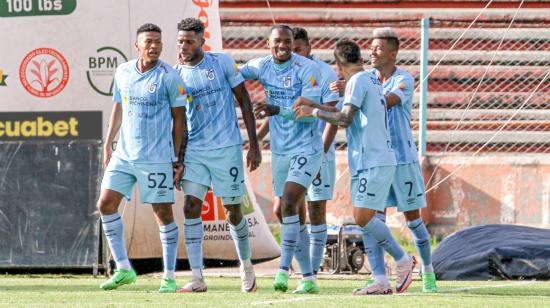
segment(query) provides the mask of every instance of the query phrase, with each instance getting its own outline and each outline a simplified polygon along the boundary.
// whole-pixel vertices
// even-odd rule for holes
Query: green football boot
[[[298,286],[293,292],[295,294],[316,294],[320,292],[320,288],[319,287],[315,281],[307,280],[302,280],[302,281]]]
[[[116,269],[114,275],[108,280],[100,285],[100,288],[104,290],[111,290],[116,289],[122,285],[134,283],[136,280],[136,274],[134,270],[133,269],[129,270],[120,269]]]
[[[175,293],[177,288],[175,280],[167,278],[163,278],[161,281],[161,284],[159,289],[159,293]]]
[[[422,278],[423,292],[426,293],[437,293],[436,278],[435,274],[433,273],[422,273]]]
[[[275,291],[277,291],[286,292],[288,288],[288,274],[283,272],[278,272],[275,278],[275,281],[273,286]]]
[[[366,282],[364,286],[359,288],[356,288],[352,291],[354,292],[358,292],[363,289],[374,283],[374,279],[371,277],[369,277]]]

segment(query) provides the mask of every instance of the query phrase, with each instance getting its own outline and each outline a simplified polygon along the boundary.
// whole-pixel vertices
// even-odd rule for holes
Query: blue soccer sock
[[[380,246],[376,240],[367,232],[363,232],[363,238],[365,245],[365,252],[367,256],[375,280],[380,281],[378,280],[388,281],[385,267],[384,256],[384,248]],[[381,221],[385,223],[385,214],[377,213],[375,217],[378,217]]]
[[[295,253],[296,260],[298,261],[303,277],[303,279],[314,279],[313,274],[311,261],[310,250],[310,238],[308,230],[306,225],[300,225],[299,237]]]
[[[118,269],[130,270],[131,266],[129,262],[125,245],[124,236],[124,231],[123,227],[122,218],[118,212],[110,215],[101,215],[102,225],[103,229],[109,245],[111,252],[116,263]]]
[[[241,221],[236,225],[234,226],[230,224],[230,233],[233,239],[237,252],[239,259],[244,266],[251,264],[250,261],[251,255],[249,241],[249,229],[247,220],[243,217]]]
[[[193,219],[185,219],[184,226],[184,234],[189,262],[190,266],[194,273],[200,273],[203,266],[203,259],[202,246],[204,234],[204,230],[202,221],[201,217]],[[201,276],[196,278],[202,278],[202,274]]]
[[[319,270],[322,261],[324,256],[324,250],[326,245],[327,237],[327,227],[325,223],[321,225],[311,225],[310,244],[310,250],[312,269],[315,276]]]
[[[167,225],[159,226],[160,238],[162,245],[163,252],[164,272],[164,278],[171,279],[175,279],[175,274],[176,260],[179,238],[179,230],[177,224],[173,222]]]
[[[375,241],[397,261],[403,260],[405,253],[399,245],[392,236],[390,231],[388,227],[377,217],[373,217],[370,222],[361,228],[363,233],[363,235],[367,234],[371,236]]]
[[[288,272],[291,264],[298,240],[299,236],[300,226],[299,219],[299,215],[294,215],[282,218],[281,239],[281,251],[280,270]]]
[[[427,229],[421,217],[417,219],[412,221],[406,222],[413,235],[418,254],[419,254],[422,260],[422,273],[428,273],[433,272],[431,257],[431,251],[429,234]]]

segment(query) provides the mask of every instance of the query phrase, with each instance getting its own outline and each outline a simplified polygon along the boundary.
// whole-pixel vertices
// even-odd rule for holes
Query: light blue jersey
[[[391,147],[391,143],[388,131],[386,104],[381,85],[376,75],[373,72],[363,71],[352,76],[346,85],[345,96],[343,101],[343,105],[355,105],[358,109],[350,126],[346,129],[346,133],[348,141],[348,157],[350,173],[352,177],[357,175],[359,171],[382,166],[396,166],[396,161],[395,154]]]
[[[245,81],[232,58],[224,53],[215,53],[205,52],[204,57],[196,66],[189,66],[178,64],[174,67],[183,80],[188,90],[188,96],[186,110],[189,137],[187,147],[191,150],[211,150],[242,144],[240,132],[238,125],[232,89]]]
[[[321,77],[320,88],[321,86],[321,103],[324,104],[328,102],[338,102],[339,98],[339,94],[338,91],[330,91],[330,84],[338,80],[339,79],[336,73],[330,65],[312,55],[311,58],[317,65],[319,69]],[[335,144],[333,141],[326,155],[326,161],[333,161],[335,158]],[[321,135],[322,136],[326,126],[326,121],[320,120],[318,125]]]
[[[181,78],[167,63],[159,60],[155,67],[146,72],[142,73],[138,70],[136,59],[120,65],[116,70],[113,89],[113,101],[122,104],[122,122],[117,147],[113,155],[123,160],[138,163],[169,163],[175,160],[172,132],[172,120],[171,107],[183,107],[187,97],[185,88]]]
[[[280,65],[275,63],[272,56],[254,59],[247,62],[240,70],[244,78],[248,80],[259,80],[263,87],[269,104],[281,107],[280,115],[271,117],[269,121],[270,137],[270,146],[273,153],[280,154],[307,153],[315,153],[323,149],[322,141],[316,118],[297,121],[293,119],[292,106],[300,96],[320,103],[321,89],[319,85],[320,77],[318,69],[314,62],[296,54],[292,54],[291,59]],[[284,116],[291,114],[290,119]]]
[[[411,117],[413,100],[414,86],[414,79],[409,73],[397,68],[393,75],[383,83],[384,95],[391,93],[395,94],[400,98],[401,102],[389,109],[388,115],[389,123],[389,130],[392,143],[395,151],[398,164],[406,164],[414,162],[418,162],[418,156],[411,128]],[[379,73],[375,70],[377,74]]]

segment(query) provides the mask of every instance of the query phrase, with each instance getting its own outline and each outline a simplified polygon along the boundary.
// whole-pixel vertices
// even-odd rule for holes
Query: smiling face
[[[371,45],[370,54],[371,66],[377,69],[380,69],[392,64],[395,63],[396,58],[397,54],[397,50],[390,44],[389,44],[387,40],[383,39],[374,39]]]
[[[279,64],[287,61],[291,58],[292,54],[293,35],[291,31],[284,29],[273,29],[269,38],[268,45],[274,58],[275,62]]]
[[[163,45],[162,44],[162,37],[160,33],[152,31],[147,32],[142,32],[138,34],[137,39],[135,45],[138,51],[139,57],[146,62],[155,62],[159,60]]]
[[[193,64],[201,59],[203,54],[202,47],[205,41],[202,33],[197,33],[194,31],[183,31],[179,30],[177,36],[178,58],[180,63],[187,64]]]

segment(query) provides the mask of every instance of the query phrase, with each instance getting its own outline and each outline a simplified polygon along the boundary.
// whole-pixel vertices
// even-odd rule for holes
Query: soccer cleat
[[[400,265],[396,265],[396,293],[401,293],[405,292],[412,282],[412,278],[413,270],[416,264],[416,259],[412,256],[409,255],[409,260],[406,264]]]
[[[275,291],[277,291],[286,292],[288,288],[288,274],[284,272],[278,272],[275,278],[274,286],[273,286]]]
[[[393,294],[392,287],[388,284],[380,284],[373,281],[368,281],[366,285],[362,288],[358,288],[353,290],[352,294],[355,295],[389,295]]]
[[[302,280],[302,281],[298,286],[293,292],[295,294],[316,294],[320,292],[320,289],[316,282],[311,280]]]
[[[248,267],[245,267],[241,266],[240,268],[241,280],[242,284],[241,289],[242,292],[247,293],[256,292],[257,289],[256,278],[253,266],[252,265]]]
[[[122,285],[134,283],[136,280],[136,274],[134,270],[115,269],[115,274],[108,280],[100,285],[100,288],[104,290],[111,290],[116,289]]]
[[[193,277],[192,280],[183,287],[175,291],[178,293],[185,293],[202,292],[206,292],[207,290],[207,286],[203,279],[201,278],[197,278]]]
[[[437,293],[436,278],[434,273],[423,273],[422,276],[423,292],[426,293]]]
[[[365,283],[363,287],[359,288],[356,288],[352,291],[354,292],[358,292],[358,291],[363,289],[374,283],[374,279],[371,277],[369,277]]]
[[[161,281],[161,284],[159,289],[159,293],[175,293],[177,288],[175,280],[167,278],[163,278]]]

